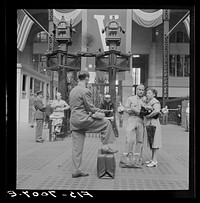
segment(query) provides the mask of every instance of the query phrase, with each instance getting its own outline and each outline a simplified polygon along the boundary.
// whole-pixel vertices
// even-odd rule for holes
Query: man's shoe
[[[85,177],[90,175],[87,173],[78,173],[76,174],[72,174],[72,178]]]
[[[118,152],[118,150],[114,150],[109,147],[105,149],[104,148],[100,151],[102,151],[102,154],[113,154]]]

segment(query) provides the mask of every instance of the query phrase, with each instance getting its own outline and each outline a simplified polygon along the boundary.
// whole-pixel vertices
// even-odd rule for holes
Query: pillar
[[[48,14],[49,26],[49,30],[50,36],[48,38],[48,49],[49,51],[53,51],[54,42],[53,29],[54,31],[53,18],[53,9],[48,9]],[[51,72],[50,87],[50,99],[52,100],[54,97],[53,91],[54,87],[53,89],[54,75],[54,71],[49,71]]]
[[[20,120],[20,105],[21,91],[22,87],[21,89],[21,79],[22,81],[21,72],[21,68],[22,66],[19,62],[17,65],[17,116],[16,120],[17,118],[17,124]]]
[[[148,86],[155,86],[156,84],[155,85],[156,75],[156,58],[158,57],[157,54],[157,50],[156,43],[152,43],[150,50],[149,57],[149,69],[148,73],[149,71],[148,78]]]
[[[30,97],[30,77],[27,73],[26,80],[26,99],[29,99]]]

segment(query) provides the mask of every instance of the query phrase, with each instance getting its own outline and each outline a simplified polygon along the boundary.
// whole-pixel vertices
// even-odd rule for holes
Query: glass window
[[[140,68],[132,68],[132,75],[133,81],[133,85],[139,85],[140,83]]]
[[[189,55],[170,55],[170,76],[181,77],[189,77],[190,69],[190,60]]]
[[[38,71],[39,63],[39,54],[33,54],[33,66],[34,70]]]
[[[33,93],[33,78],[31,76],[30,81],[30,93]]]
[[[183,69],[182,56],[178,55],[177,56],[177,76],[180,77],[178,76],[183,76]]]
[[[22,86],[22,91],[26,91],[26,80],[27,76],[25,75],[23,75]]]
[[[175,55],[170,55],[170,76],[175,76]]]
[[[176,33],[172,33],[174,34],[171,34],[170,39],[169,38],[170,43],[175,43],[176,41]]]
[[[190,71],[190,59],[188,55],[185,55],[184,66],[184,75],[185,77],[189,77]]]
[[[43,92],[44,90],[44,82],[41,82],[41,88],[40,88]]]
[[[177,43],[183,43],[184,42],[183,37],[183,35],[184,37],[183,32],[179,31],[177,33]]]
[[[184,43],[189,43],[189,38],[187,33],[183,33],[184,37]]]
[[[40,81],[38,79],[34,79],[34,93],[35,93],[40,90]]]
[[[49,84],[47,82],[46,91],[46,95],[48,101],[49,95]]]
[[[189,43],[189,39],[188,34],[181,31],[177,31],[179,32],[176,32],[170,35],[170,40],[169,38],[170,43]]]

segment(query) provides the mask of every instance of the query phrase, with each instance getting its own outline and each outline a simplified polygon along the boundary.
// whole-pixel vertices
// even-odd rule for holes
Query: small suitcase
[[[97,159],[97,174],[99,178],[109,178],[107,177],[114,179],[115,175],[116,165],[115,157],[114,154],[102,154],[101,149],[98,150]]]

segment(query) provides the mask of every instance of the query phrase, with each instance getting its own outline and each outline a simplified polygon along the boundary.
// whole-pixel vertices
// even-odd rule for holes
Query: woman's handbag
[[[144,107],[142,105],[140,112],[140,116],[143,117],[150,114],[152,111],[153,110],[148,110]]]
[[[152,144],[153,146],[154,139],[156,128],[156,126],[154,126],[150,123],[152,122],[149,123],[151,124],[146,126],[147,133],[148,143],[150,147],[151,150],[152,148]]]
[[[137,155],[132,152],[128,152],[130,153],[123,153],[119,163],[119,167],[124,168],[142,168],[142,157],[141,159],[140,155]]]
[[[100,112],[96,112],[91,115],[93,118],[101,120],[102,119],[105,117],[105,114]]]

